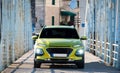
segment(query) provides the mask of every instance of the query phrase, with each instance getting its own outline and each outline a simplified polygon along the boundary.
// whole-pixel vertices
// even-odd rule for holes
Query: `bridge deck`
[[[20,72],[27,73],[35,73],[39,72],[44,73],[120,73],[120,71],[119,71],[116,69],[112,67],[108,66],[106,66],[106,65],[102,63],[100,58],[95,56],[88,52],[85,53],[85,68],[83,69],[79,69],[74,65],[70,65],[66,64],[68,65],[62,64],[53,64],[55,65],[51,64],[49,64],[45,63],[47,64],[42,64],[41,68],[33,68],[33,50],[29,51],[29,52],[25,54],[14,63],[12,64],[1,73],[22,73]]]

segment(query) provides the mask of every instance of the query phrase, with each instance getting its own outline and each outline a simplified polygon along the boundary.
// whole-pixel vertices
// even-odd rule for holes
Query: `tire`
[[[41,64],[41,63],[34,61],[34,68],[40,68]]]
[[[76,62],[77,67],[83,69],[84,67],[84,62],[82,61],[78,62]]]
[[[84,67],[84,63],[85,65],[84,60],[84,56],[83,54],[82,58],[83,59],[76,62],[77,67],[83,69]]]

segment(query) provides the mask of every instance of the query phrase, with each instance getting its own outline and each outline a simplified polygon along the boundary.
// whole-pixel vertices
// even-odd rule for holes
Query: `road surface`
[[[33,50],[30,50],[29,52],[24,55],[16,61],[3,71],[1,72],[4,73],[120,73],[120,71],[119,71],[116,69],[112,67],[104,65],[99,58],[95,56],[90,53],[86,52],[85,55],[85,68],[83,69],[79,69],[75,66],[77,65],[71,64],[56,64],[46,63],[42,64],[41,68],[34,68],[33,65],[34,61],[33,63]]]

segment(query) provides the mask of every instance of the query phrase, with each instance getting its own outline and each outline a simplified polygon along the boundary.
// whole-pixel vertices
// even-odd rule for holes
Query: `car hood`
[[[78,45],[82,43],[80,39],[39,39],[38,38],[37,43],[44,44],[47,46],[52,47],[71,47],[75,45]]]

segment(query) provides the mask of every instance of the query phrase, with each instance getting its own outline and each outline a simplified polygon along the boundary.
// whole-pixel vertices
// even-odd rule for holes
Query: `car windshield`
[[[41,33],[40,38],[68,38],[75,39],[79,39],[79,37],[76,30],[71,28],[44,28]]]

